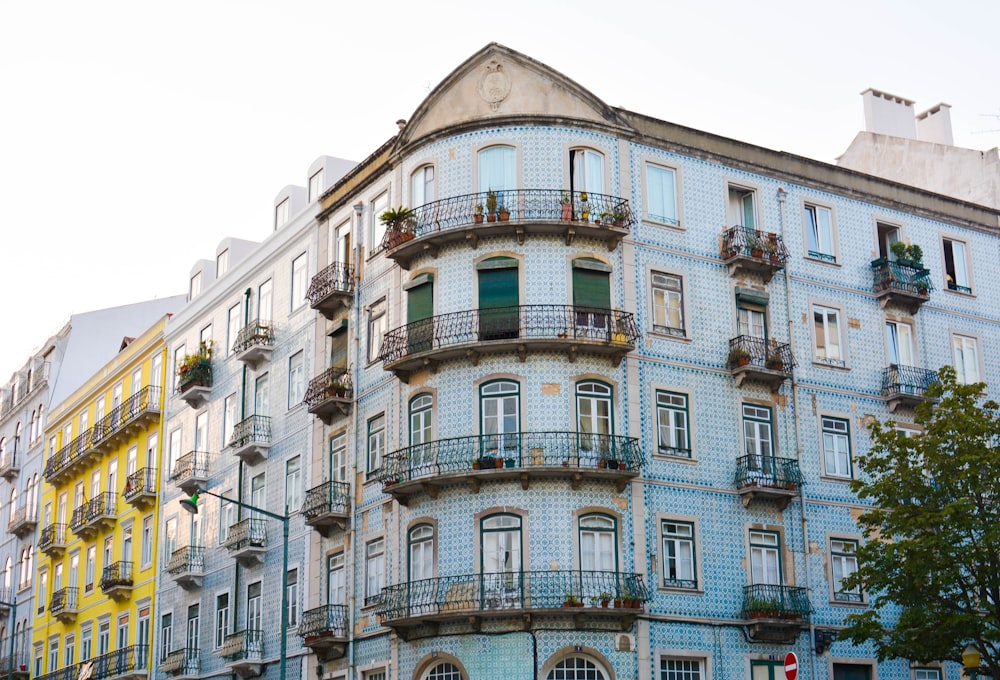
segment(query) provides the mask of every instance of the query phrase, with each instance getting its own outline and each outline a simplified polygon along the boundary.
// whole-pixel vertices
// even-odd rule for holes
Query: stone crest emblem
[[[511,82],[504,69],[503,65],[496,60],[490,60],[479,82],[478,91],[482,99],[490,104],[491,111],[497,112],[502,101],[509,95],[511,88]]]

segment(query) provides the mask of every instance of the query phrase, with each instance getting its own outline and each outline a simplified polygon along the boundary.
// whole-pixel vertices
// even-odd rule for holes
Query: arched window
[[[36,410],[32,410],[30,417],[29,426],[29,444],[35,441],[36,437],[37,419],[37,414]]]
[[[519,447],[518,434],[520,430],[519,409],[519,384],[509,380],[498,380],[483,384],[480,388],[480,400],[482,453],[486,455],[503,455],[506,451],[515,455]]]
[[[4,588],[9,590],[12,584],[12,573],[13,565],[11,556],[8,555],[5,565],[3,574],[3,578]]]
[[[14,454],[18,453],[19,449],[19,445],[22,431],[22,425],[20,421],[18,421],[15,428],[14,447]]]
[[[410,205],[415,208],[435,200],[435,169],[433,165],[424,165],[417,169],[411,176],[411,198]]]
[[[511,514],[495,514],[483,518],[481,522],[481,566],[483,577],[483,595],[486,600],[486,605],[491,608],[516,607],[522,606],[522,520],[520,516]]]
[[[424,680],[464,680],[462,673],[455,665],[449,662],[442,662],[432,667],[423,677]]]
[[[0,437],[0,466],[4,466],[6,463],[6,438],[1,436]]]
[[[409,550],[409,581],[417,581],[432,578],[434,570],[434,531],[432,526],[428,524],[420,524],[411,529],[408,536]]]
[[[604,383],[593,381],[577,383],[576,390],[577,424],[581,457],[597,458],[597,462],[616,458],[611,436],[613,432],[612,403],[612,388]]]
[[[617,568],[617,522],[613,517],[602,514],[590,514],[579,517],[579,533],[580,569],[585,572],[598,571],[614,572]],[[603,584],[595,583],[596,594],[611,590]]]
[[[39,440],[43,433],[44,422],[43,421],[44,404],[39,404],[37,411],[38,411],[37,426],[35,441]]]
[[[10,494],[10,506],[9,510],[11,519],[12,519],[16,509],[17,505],[17,489],[12,486]]]
[[[513,146],[495,146],[480,150],[478,155],[479,177],[479,192],[493,191],[498,197],[498,205],[502,204],[504,190],[516,189],[517,178],[516,165],[516,152]]]
[[[434,453],[430,444],[432,435],[433,399],[431,395],[425,393],[418,395],[411,399],[409,404],[410,442],[411,449],[410,458],[412,468],[419,474],[426,471],[417,469],[434,464]]]
[[[558,662],[546,676],[546,680],[608,680],[608,676],[605,671],[589,659],[582,657],[569,657]]]
[[[604,172],[604,155],[590,149],[571,149],[569,153],[570,165],[570,189],[575,192],[605,193]]]

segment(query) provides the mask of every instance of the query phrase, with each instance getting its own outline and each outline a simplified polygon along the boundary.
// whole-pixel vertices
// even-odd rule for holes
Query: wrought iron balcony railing
[[[737,459],[737,466],[734,484],[738,490],[749,486],[766,487],[778,489],[793,490],[805,482],[800,470],[798,461],[794,459],[755,455],[746,455]]]
[[[883,369],[882,375],[881,390],[883,397],[898,404],[914,405],[926,399],[925,393],[928,387],[937,382],[937,374],[932,370],[910,366],[898,365],[893,364]],[[892,411],[896,409],[891,406]]]
[[[12,451],[5,451],[0,458],[0,477],[9,482],[13,480],[20,471],[20,453],[16,453]]]
[[[351,504],[350,493],[350,485],[345,482],[328,481],[307,491],[301,511],[307,523],[314,521],[323,515],[330,514],[345,515],[349,513]]]
[[[84,529],[87,523],[87,516],[89,508],[89,503],[85,502],[81,505],[76,507],[72,513],[69,527],[72,532],[77,533]]]
[[[399,256],[396,250],[411,240],[433,239],[438,236],[462,238],[461,232],[501,233],[505,225],[533,225],[523,227],[521,231],[564,234],[567,227],[576,226],[578,234],[598,235],[602,233],[589,234],[588,228],[604,231],[603,236],[609,240],[609,249],[613,249],[635,222],[628,199],[589,192],[570,192],[557,189],[520,189],[494,192],[498,201],[496,213],[489,213],[489,191],[450,197],[415,207],[413,218],[406,223],[388,228],[380,247],[388,250],[390,257]]]
[[[242,550],[248,548],[265,548],[267,539],[266,520],[258,518],[246,518],[229,527],[228,536],[224,543],[225,547],[231,552]]]
[[[347,609],[346,605],[338,604],[329,604],[305,611],[302,615],[298,631],[300,636],[307,638],[322,635],[327,635],[337,638],[346,638],[348,626]]]
[[[878,258],[871,263],[873,278],[873,289],[882,306],[891,303],[902,305],[912,312],[916,312],[923,303],[929,299],[930,292],[933,288],[929,270],[919,266],[892,261],[885,258]]]
[[[36,516],[36,509],[23,506],[13,511],[11,514],[8,526],[8,531],[20,537],[27,532],[33,531],[37,523]]]
[[[331,318],[333,310],[342,305],[347,305],[354,292],[354,266],[348,263],[334,262],[315,274],[311,281],[306,296],[310,303],[311,308],[321,311],[327,318]]]
[[[263,653],[263,639],[264,635],[262,630],[244,630],[227,635],[219,652],[220,656],[230,661],[245,660],[261,660]]]
[[[789,344],[747,335],[740,335],[730,340],[727,367],[736,379],[737,388],[741,386],[748,379],[765,383],[775,390],[789,377],[796,364]]]
[[[43,528],[40,534],[39,543],[39,549],[46,554],[55,553],[65,548],[66,544],[66,524],[62,523],[54,523]]]
[[[784,269],[789,253],[781,237],[777,234],[740,226],[734,226],[723,231],[720,256],[729,266],[731,275],[741,270],[759,273],[763,277],[765,282],[769,281],[775,271]]]
[[[491,344],[487,351],[503,349],[504,344],[518,351],[526,347],[539,347],[546,350],[561,349],[574,353],[578,350],[621,355],[633,349],[639,336],[633,314],[617,310],[565,305],[526,305],[522,306],[469,310],[430,317],[392,330],[385,335],[378,359],[393,371],[409,357],[417,358],[419,364],[424,357],[436,356],[443,358],[462,355],[485,342]]]
[[[65,474],[71,471],[76,465],[84,460],[89,452],[93,450],[93,444],[94,428],[89,428],[59,450],[47,460],[44,471],[45,480],[54,483]]]
[[[169,559],[165,570],[172,576],[188,572],[194,572],[201,573],[204,568],[205,548],[200,546],[184,546],[172,552]]]
[[[168,673],[180,676],[196,676],[200,674],[200,651],[196,648],[183,648],[169,652],[160,664],[160,670],[164,673]]]
[[[116,588],[129,587],[133,586],[133,565],[131,561],[119,561],[105,567],[102,572],[102,576],[100,582],[100,586],[103,592]]]
[[[333,412],[340,411],[346,415],[354,396],[353,385],[350,369],[342,366],[335,366],[328,369],[310,381],[303,400],[306,404],[309,412],[318,416],[327,424],[331,423]]]
[[[100,655],[92,660],[92,672],[91,679],[96,680],[104,680],[148,670],[150,666],[150,649],[148,645],[140,644],[125,647]]]
[[[211,388],[212,384],[212,367],[211,360],[203,359],[191,366],[187,367],[181,367],[180,371],[178,375],[177,388],[178,392],[182,394],[192,387],[198,386]]]
[[[100,446],[116,435],[126,430],[127,426],[144,416],[152,416],[160,412],[160,401],[161,387],[151,385],[142,388],[137,392],[130,396],[95,423],[93,430],[92,447]]]
[[[99,494],[89,502],[86,518],[87,523],[92,523],[103,518],[112,517],[116,514],[117,498],[117,494],[112,491],[107,491]]]
[[[250,444],[271,443],[271,421],[269,416],[252,415],[235,425],[228,445],[232,448],[241,448]]]
[[[61,613],[74,613],[77,611],[78,597],[78,587],[67,587],[54,591],[50,599],[49,608],[51,614],[58,615]]]
[[[153,497],[157,494],[156,477],[156,468],[148,467],[144,467],[129,475],[126,480],[125,486],[123,490],[123,496],[126,502],[133,503],[144,497]]]
[[[274,338],[273,327],[269,320],[259,320],[251,320],[248,325],[239,330],[237,337],[232,348],[232,353],[237,354],[244,352],[254,347],[264,345],[269,346],[274,344]]]
[[[465,618],[472,614],[509,614],[509,610],[552,610],[592,604],[589,615],[620,615],[639,607],[648,600],[648,594],[641,574],[592,571],[526,571],[520,572],[474,574],[441,577],[398,584],[383,588],[375,610],[387,625],[418,619]],[[610,607],[611,599],[617,602],[618,610]],[[601,598],[608,598],[606,605]]]
[[[811,608],[806,588],[767,584],[752,584],[744,587],[742,610],[741,615],[743,619],[782,619],[794,622],[801,621],[808,618]]]
[[[199,485],[207,481],[209,472],[209,452],[191,451],[181,456],[175,463],[169,478],[176,483],[185,493],[192,493],[198,489]]]
[[[34,680],[78,680],[79,675],[82,664],[77,663],[52,672],[37,676]]]

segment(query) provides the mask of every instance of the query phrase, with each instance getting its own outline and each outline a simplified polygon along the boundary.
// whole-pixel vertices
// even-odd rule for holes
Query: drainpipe
[[[793,420],[793,425],[797,460],[802,471],[803,457],[800,412],[799,385],[794,367],[791,372]],[[801,510],[801,532],[802,536],[805,582],[808,598],[812,593],[809,562],[808,524],[806,514],[806,500],[804,494],[804,484],[798,484],[798,491]],[[784,277],[785,287],[786,312],[790,349],[795,356],[795,340],[791,301],[791,277],[787,262]],[[776,194],[779,207],[779,226],[781,239],[785,242],[785,203],[788,193],[780,186]],[[813,644],[815,627],[812,617],[809,617],[809,636],[808,643],[810,651],[811,673],[813,678],[818,678],[816,653]]]
[[[232,598],[233,608],[232,620],[234,623],[233,628],[235,629],[238,616],[240,569],[239,563],[235,563],[234,575],[233,596]],[[248,369],[244,362],[241,372],[240,422],[246,418],[246,400]],[[244,465],[242,459],[238,462],[237,501],[243,502]],[[244,293],[244,329],[249,323],[250,305],[252,290],[249,286]],[[237,520],[242,519],[242,507],[237,504]]]
[[[360,304],[361,264],[362,243],[364,230],[362,220],[364,205],[360,200],[354,206],[354,211],[357,217],[356,237],[354,241],[354,262],[355,266],[353,299],[354,313],[354,324],[353,335],[355,362],[354,360],[353,379],[355,408],[351,411],[355,424],[355,436],[357,444],[358,428],[357,406],[361,372],[360,328],[361,316]],[[348,632],[348,678],[356,678],[355,657],[355,638],[353,625]],[[359,552],[356,543],[356,522],[352,518],[348,539],[354,562],[358,559]],[[354,446],[355,454],[352,459],[351,471],[352,479],[356,482],[358,478],[358,467],[357,460],[359,447]],[[351,587],[350,611],[355,612],[357,603],[356,587]],[[354,568],[349,575],[352,580],[357,571],[357,564],[352,564]]]

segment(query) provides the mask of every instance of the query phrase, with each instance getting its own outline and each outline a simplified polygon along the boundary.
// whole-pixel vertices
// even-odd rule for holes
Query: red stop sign
[[[784,662],[785,680],[796,680],[798,669],[798,660],[796,654],[793,652],[789,652],[785,657]]]

